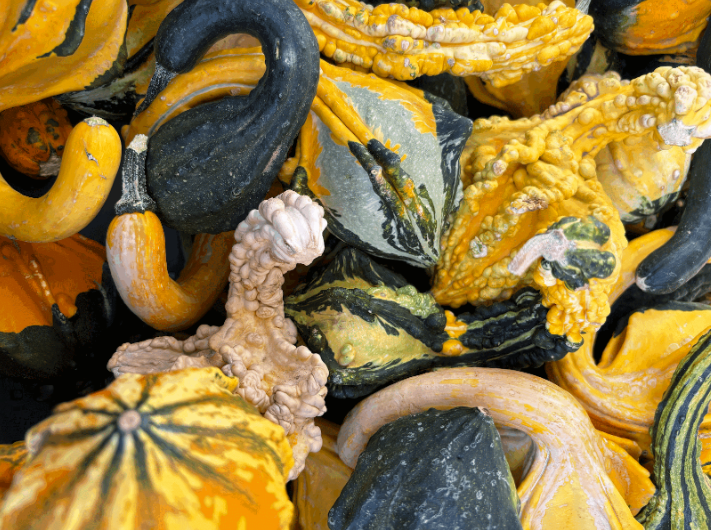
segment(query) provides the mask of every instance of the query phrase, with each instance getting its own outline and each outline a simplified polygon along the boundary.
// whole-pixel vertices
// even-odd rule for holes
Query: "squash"
[[[667,53],[679,53],[694,47],[707,24],[707,20],[711,13],[711,5],[703,0],[594,0],[590,6],[590,14],[594,19],[600,38],[608,48],[630,55],[651,55]]]
[[[128,10],[125,0],[109,0],[93,2],[89,0],[68,0],[57,3],[47,0],[22,1],[4,1],[0,7],[0,111],[34,102],[55,95],[92,86],[99,86],[121,69],[125,60],[122,46],[126,29]]]
[[[560,358],[580,346],[566,341],[564,337],[551,335],[546,329],[546,309],[541,305],[541,295],[531,288],[521,289],[508,300],[458,315],[443,310],[429,293],[420,293],[401,276],[376,263],[367,255],[359,250],[346,248],[340,252],[325,269],[314,271],[309,280],[298,287],[285,301],[285,313],[293,320],[310,349],[319,354],[329,370],[329,389],[334,397],[362,397],[387,384],[424,371],[454,365],[524,368]]]
[[[0,373],[13,377],[36,379],[45,379],[60,376],[68,371],[79,361],[85,349],[98,344],[113,318],[114,304],[114,292],[105,258],[103,246],[78,235],[54,243],[31,244],[0,237],[0,299],[5,304],[0,321]]]
[[[58,529],[69,530],[93,528],[138,529],[148,527],[159,529],[197,528],[216,529],[239,528],[288,529],[293,512],[284,487],[293,460],[283,429],[262,418],[256,409],[231,392],[239,382],[214,368],[181,370],[170,374],[123,375],[104,390],[58,406],[53,415],[28,431],[26,441],[29,458],[16,475],[0,506],[0,527],[18,529]]]
[[[107,259],[117,290],[128,307],[147,324],[162,331],[177,331],[189,327],[196,322],[210,309],[226,286],[229,274],[229,256],[234,233],[228,231],[218,235],[200,234],[193,241],[189,258],[176,282],[169,277],[166,263],[165,240],[161,221],[151,210],[153,203],[145,194],[146,136],[140,135],[135,137],[124,154],[123,167],[123,194],[115,207],[117,215],[109,225],[107,236]]]
[[[156,201],[163,222],[175,229],[189,233],[217,233],[233,229],[264,197],[286,157],[288,150],[307,116],[318,82],[318,45],[304,17],[290,0],[264,0],[255,12],[246,0],[185,0],[165,18],[156,36],[156,69],[143,102],[137,110],[137,115],[146,109],[175,75],[191,70],[212,43],[229,34],[247,30],[259,37],[269,65],[257,88],[245,97],[229,97],[185,111],[164,124],[150,137],[146,169],[149,195]]]
[[[689,153],[700,145],[707,134],[711,105],[705,94],[711,95],[711,77],[699,68],[662,68],[626,84],[611,77],[599,82],[600,93],[573,90],[566,99],[540,115],[512,122],[505,118],[480,119],[474,125],[474,130],[462,155],[464,198],[443,241],[444,250],[438,264],[432,291],[438,303],[457,307],[465,303],[478,304],[505,299],[516,289],[535,283],[543,295],[543,304],[548,308],[548,329],[553,335],[565,334],[571,342],[580,343],[583,332],[600,327],[609,311],[607,296],[619,273],[600,262],[601,257],[613,258],[617,262],[626,242],[619,216],[596,178],[595,156],[606,144],[632,136],[650,135],[661,144],[682,146]],[[581,245],[588,248],[578,259],[586,253],[596,258],[588,266],[603,274],[588,276],[583,269],[567,271],[581,276],[575,282],[588,288],[573,291],[548,266],[562,252],[562,263],[568,261],[563,250],[578,244],[551,227],[564,218],[577,218],[580,227],[600,235]],[[534,269],[528,268],[541,254],[546,258]],[[682,143],[678,134],[687,134]]]
[[[521,527],[518,517],[520,503],[499,436],[491,416],[479,408],[458,407],[441,411],[434,409],[401,417],[381,427],[371,436],[367,446],[358,458],[357,465],[329,514],[328,521],[331,530],[363,528],[448,529],[465,527],[473,530],[497,528],[516,529]]]
[[[654,491],[648,472],[611,440],[606,440],[596,432],[583,408],[568,394],[553,384],[529,374],[490,368],[447,368],[438,371],[416,376],[389,386],[357,404],[347,416],[338,436],[338,449],[341,459],[351,467],[355,466],[369,439],[382,426],[402,416],[419,413],[433,407],[442,410],[461,406],[486,408],[497,426],[510,427],[526,433],[532,440],[536,450],[529,457],[526,474],[517,491],[521,502],[520,522],[525,530],[568,528],[598,530],[603,528],[642,529],[632,516],[643,507]]]
[[[293,174],[290,187],[299,193],[315,197],[324,208],[330,231],[340,239],[376,256],[405,261],[417,267],[428,267],[437,262],[440,250],[440,236],[449,213],[454,205],[460,168],[458,160],[465,141],[471,130],[471,121],[453,112],[446,102],[414,88],[322,62],[322,74],[312,109],[298,137],[298,166]]]
[[[88,225],[102,207],[112,187],[121,160],[121,141],[114,128],[100,118],[89,118],[76,125],[67,139],[59,175],[51,189],[41,198],[30,198],[16,191],[0,176],[0,202],[4,205],[0,211],[0,235],[34,243],[54,242],[72,236]]]
[[[708,528],[711,523],[711,488],[700,464],[701,446],[696,434],[711,404],[711,332],[707,329],[695,338],[693,347],[678,365],[667,390],[657,409],[651,432],[655,461],[653,478],[658,489],[644,510],[637,516],[647,530],[658,530],[670,528]]]
[[[0,153],[10,166],[24,174],[34,178],[45,178],[58,174],[66,142],[72,128],[65,110],[51,98],[38,102],[6,110],[0,113]]]
[[[390,77],[402,81],[415,79],[421,75],[436,75],[449,72],[457,76],[477,75],[498,88],[518,81],[524,73],[545,67],[553,62],[566,60],[577,51],[593,29],[592,18],[555,0],[547,6],[504,5],[492,16],[467,9],[437,9],[430,13],[417,8],[391,3],[373,7],[355,0],[295,0],[298,6],[306,16],[317,38],[320,51],[337,63],[348,63],[382,77]]]
[[[124,344],[114,353],[107,366],[117,376],[123,373],[153,373],[178,369],[188,366],[215,366],[240,379],[235,392],[257,407],[264,416],[284,428],[293,450],[295,463],[289,476],[292,480],[302,471],[307,454],[321,448],[320,430],[314,426],[314,418],[324,413],[328,370],[318,355],[312,354],[306,346],[295,346],[297,338],[295,325],[284,316],[281,286],[285,272],[293,269],[297,263],[309,264],[324,251],[323,231],[326,227],[322,208],[306,197],[287,191],[276,197],[263,201],[259,209],[251,212],[235,231],[235,243],[230,254],[230,287],[226,308],[226,320],[223,326],[199,326],[195,335],[183,341],[170,337],[160,337],[133,344]]]
[[[5,494],[10,487],[14,476],[24,463],[27,457],[27,449],[24,440],[7,445],[0,445],[0,504]]]

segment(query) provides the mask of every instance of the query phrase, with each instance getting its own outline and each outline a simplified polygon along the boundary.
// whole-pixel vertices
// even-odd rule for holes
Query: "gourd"
[[[51,189],[41,198],[30,198],[16,191],[0,176],[0,203],[4,204],[0,212],[0,235],[34,243],[46,243],[68,238],[83,229],[97,214],[105,202],[119,167],[121,156],[121,141],[114,128],[100,118],[88,118],[74,128],[67,140],[58,177]]]
[[[217,233],[233,229],[262,200],[286,157],[287,151],[306,117],[318,83],[318,50],[316,41],[304,17],[289,0],[266,0],[254,8],[250,2],[225,0],[187,0],[174,9],[163,21],[155,39],[156,69],[143,102],[136,111],[142,113],[175,75],[191,70],[210,45],[225,35],[246,30],[256,35],[261,41],[267,64],[266,72],[256,88],[245,97],[229,97],[185,111],[160,127],[149,140],[146,174],[149,194],[156,201],[163,223],[187,233]]]
[[[123,373],[152,373],[175,370],[188,366],[220,367],[225,373],[239,377],[239,385],[234,391],[257,407],[266,418],[282,426],[292,447],[295,463],[289,475],[290,480],[296,478],[303,468],[307,453],[318,451],[321,446],[320,430],[314,425],[314,418],[324,413],[328,370],[318,355],[312,354],[306,346],[296,346],[297,337],[295,325],[284,316],[281,286],[284,273],[294,269],[297,263],[309,264],[324,251],[323,231],[326,227],[322,208],[306,197],[288,191],[262,202],[259,209],[251,212],[235,231],[235,243],[230,254],[230,287],[226,306],[226,320],[223,326],[199,326],[195,335],[181,341],[169,336],[156,338],[133,344],[124,344],[114,353],[107,366],[117,376]]]
[[[369,439],[380,427],[402,416],[419,413],[433,407],[442,410],[463,406],[486,408],[497,426],[511,427],[525,433],[532,439],[535,450],[529,456],[526,474],[517,490],[521,503],[520,521],[524,529],[572,528],[598,530],[602,528],[642,528],[633,517],[647,502],[654,490],[647,471],[613,442],[602,437],[595,430],[583,408],[567,393],[547,381],[525,373],[489,368],[447,368],[435,372],[419,375],[389,386],[357,404],[347,416],[339,432],[338,449],[341,459],[351,467],[355,466]]]
[[[24,174],[34,178],[45,178],[55,175],[59,172],[61,159],[67,139],[72,129],[66,111],[51,98],[34,103],[13,108],[0,112],[0,153],[10,166]]]
[[[161,221],[153,212],[155,205],[145,192],[146,136],[140,135],[135,137],[125,153],[123,163],[123,193],[115,208],[117,215],[110,223],[107,234],[107,260],[117,289],[125,304],[148,325],[163,331],[176,331],[184,329],[195,323],[210,309],[226,286],[230,270],[228,258],[233,240],[233,233],[229,231],[218,235],[200,234],[193,240],[190,256],[177,281],[172,280],[168,275],[163,227]]]
[[[358,458],[357,465],[329,514],[328,520],[331,530],[364,528],[450,529],[465,526],[473,530],[496,528],[521,529],[518,517],[520,503],[499,436],[491,416],[480,408],[457,407],[441,411],[434,409],[401,417],[381,427],[371,436],[367,446]]]
[[[419,90],[373,76],[321,62],[322,72],[312,110],[300,132],[297,147],[298,166],[292,176],[290,187],[299,193],[313,197],[324,207],[330,231],[340,239],[376,256],[405,261],[417,267],[428,267],[437,262],[440,250],[440,236],[449,213],[454,205],[460,168],[458,160],[471,128],[471,121],[453,112],[446,102]]]
[[[0,237],[0,290],[4,306],[0,320],[0,373],[13,377],[36,379],[45,379],[60,376],[68,371],[79,361],[86,348],[97,346],[113,317],[114,293],[108,268],[104,268],[105,258],[103,246],[79,235],[53,243],[31,244]]]
[[[465,303],[481,304],[508,298],[515,289],[535,284],[542,294],[544,306],[549,307],[548,329],[553,335],[565,334],[571,342],[580,343],[584,331],[594,329],[603,323],[609,311],[607,297],[618,276],[617,267],[610,268],[626,245],[623,228],[617,213],[596,177],[594,157],[608,143],[629,137],[651,135],[660,144],[679,145],[678,133],[688,128],[689,134],[681,146],[689,153],[699,146],[708,134],[705,123],[711,113],[711,105],[704,94],[711,88],[711,77],[699,68],[658,68],[626,85],[610,77],[599,83],[600,93],[592,97],[583,90],[574,92],[539,116],[513,121],[504,118],[478,119],[462,156],[464,197],[447,234],[443,237],[444,249],[437,268],[432,291],[438,303],[457,307]],[[586,250],[575,259],[583,260],[565,273],[577,277],[576,283],[587,287],[582,290],[573,290],[571,282],[560,277],[551,264],[568,262],[564,249],[578,247]],[[551,227],[565,220],[566,228],[561,234]],[[535,269],[530,268],[540,255],[545,257]],[[578,243],[576,232],[590,234]],[[577,219],[579,230],[569,219]],[[584,260],[584,253],[595,259]]]
[[[657,409],[651,432],[655,461],[653,478],[658,489],[638,518],[646,530],[681,528],[687,529],[706,528],[711,524],[711,489],[701,467],[701,444],[697,437],[699,427],[708,411],[711,400],[711,334],[707,329],[695,338],[693,347],[678,365],[663,399]]]
[[[27,449],[24,441],[19,441],[12,444],[4,445],[0,445],[0,504],[5,493],[10,487],[14,476],[24,463],[27,457]]]
[[[284,487],[293,460],[283,429],[262,418],[254,407],[231,393],[238,381],[214,368],[182,370],[167,374],[121,376],[104,390],[58,406],[52,416],[30,429],[25,437],[29,459],[17,473],[0,506],[0,525],[5,528],[71,530],[89,528],[139,529],[148,526],[159,529],[198,528],[218,529],[241,528],[288,529],[293,511]]]
[[[524,368],[560,358],[580,347],[559,336],[553,336],[546,329],[546,309],[541,303],[541,295],[531,288],[520,289],[508,300],[491,305],[478,307],[469,313],[456,315],[441,308],[429,293],[420,293],[401,276],[376,263],[366,254],[356,249],[345,248],[323,270],[317,270],[285,300],[285,312],[295,323],[301,335],[311,350],[319,354],[329,370],[329,389],[334,397],[362,397],[387,384],[424,371],[454,365]]]
[[[127,21],[128,7],[125,0],[92,1],[88,0],[69,0],[58,3],[45,0],[22,2],[16,1],[4,2],[0,8],[0,71],[0,111],[34,102],[57,94],[101,85],[123,67],[124,58],[122,51]]]

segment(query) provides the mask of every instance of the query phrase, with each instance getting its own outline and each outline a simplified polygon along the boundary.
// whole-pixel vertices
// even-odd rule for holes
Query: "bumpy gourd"
[[[125,0],[69,0],[61,2],[53,2],[49,0],[5,1],[0,6],[0,111],[66,92],[103,84],[122,68],[125,57],[122,52],[127,21],[128,7]]]
[[[444,239],[445,248],[436,271],[433,293],[439,303],[456,307],[467,302],[477,304],[508,298],[515,289],[534,284],[541,290],[548,312],[548,330],[553,334],[565,334],[571,342],[581,342],[581,332],[602,325],[609,311],[607,297],[619,272],[599,265],[617,262],[626,242],[619,217],[596,177],[594,157],[606,144],[632,136],[650,135],[660,144],[677,145],[693,152],[711,132],[711,76],[696,67],[683,68],[662,68],[628,83],[609,77],[598,84],[599,94],[588,95],[584,90],[576,91],[541,115],[512,122],[504,118],[478,120],[463,156],[464,198]],[[564,218],[576,218],[582,231],[566,220],[567,228],[561,232],[550,227]],[[578,248],[583,251],[572,268],[568,267],[568,250]],[[574,291],[564,284],[572,277],[586,289]],[[553,262],[566,269],[567,280],[556,272]],[[535,269],[528,268],[540,256],[545,257]],[[589,234],[578,243],[577,232]]]
[[[478,75],[495,86],[503,86],[519,80],[523,73],[542,68],[556,61],[563,61],[574,54],[592,31],[592,18],[555,0],[550,4],[503,6],[492,16],[467,9],[436,9],[430,12],[393,3],[373,7],[354,0],[296,0],[316,35],[321,52],[338,63],[347,62],[383,77],[392,77],[399,80],[410,80],[422,75],[435,75],[448,72],[458,76]]]
[[[321,445],[320,433],[312,419],[324,413],[328,370],[319,357],[304,346],[295,346],[297,338],[295,325],[284,316],[281,286],[284,273],[294,268],[298,263],[309,264],[324,251],[323,231],[326,227],[322,208],[307,198],[288,190],[277,197],[263,201],[258,210],[253,210],[235,231],[235,243],[230,254],[230,286],[226,308],[227,318],[223,327],[201,325],[194,336],[182,342],[169,336],[121,346],[108,363],[108,368],[118,375],[124,373],[152,373],[173,370],[188,366],[216,366],[239,378],[239,385],[234,391],[257,407],[264,416],[285,429],[294,454],[295,464],[289,475],[291,480],[300,473],[309,452],[318,451]]]
[[[31,198],[16,191],[0,176],[0,202],[3,206],[0,210],[0,235],[27,242],[42,243],[57,241],[74,235],[86,226],[97,214],[106,200],[119,167],[121,156],[121,141],[114,128],[101,118],[88,118],[76,126],[68,137],[58,177],[51,189],[41,198]]]
[[[26,175],[36,178],[45,178],[58,174],[66,142],[72,128],[65,110],[51,98],[34,103],[13,108],[0,112],[0,155],[15,169]]]
[[[167,269],[164,232],[161,221],[153,212],[155,204],[145,193],[146,136],[140,135],[135,137],[125,152],[123,163],[123,194],[115,206],[117,215],[109,226],[107,234],[107,259],[117,290],[128,307],[145,322],[154,328],[164,331],[176,331],[184,329],[195,323],[210,309],[226,286],[230,270],[228,259],[233,241],[233,232],[226,232],[217,235],[199,234],[193,242],[190,255],[177,281],[171,280]]]
[[[481,368],[448,368],[436,372],[420,375],[389,386],[359,403],[347,416],[338,436],[339,455],[347,465],[354,467],[369,438],[382,426],[402,416],[421,412],[433,407],[441,410],[461,406],[486,408],[497,426],[510,427],[524,432],[532,439],[535,449],[528,457],[526,474],[517,490],[521,503],[520,520],[524,529],[540,530],[552,528],[601,529],[641,529],[633,516],[647,502],[654,490],[647,471],[613,442],[602,437],[595,430],[583,408],[567,393],[547,381],[528,374],[505,370]]]
[[[30,429],[26,436],[28,460],[17,473],[0,506],[0,524],[3,528],[76,530],[90,528],[138,529],[147,527],[169,530],[182,528],[231,529],[237,528],[288,529],[293,512],[284,487],[293,459],[283,430],[260,416],[257,410],[232,392],[239,382],[214,368],[183,370],[167,374],[121,376],[104,390],[58,406],[52,416]]]

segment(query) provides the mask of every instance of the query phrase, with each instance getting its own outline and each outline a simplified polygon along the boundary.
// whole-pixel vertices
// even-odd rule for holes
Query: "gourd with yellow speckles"
[[[26,436],[28,459],[17,472],[0,506],[0,526],[13,529],[82,530],[87,528],[138,529],[148,527],[163,530],[191,528],[288,530],[293,513],[285,488],[286,478],[294,462],[283,428],[262,418],[257,409],[232,392],[239,382],[214,368],[182,370],[166,374],[121,376],[104,390],[58,406],[52,416],[30,429]]]
[[[438,264],[432,291],[438,303],[457,307],[465,303],[480,304],[509,298],[515,290],[534,284],[543,294],[543,305],[549,308],[547,329],[552,335],[566,335],[572,343],[581,343],[583,332],[601,326],[610,310],[607,299],[619,273],[619,257],[627,242],[618,214],[597,179],[594,158],[606,144],[633,136],[647,136],[659,143],[694,151],[711,133],[711,76],[698,68],[662,68],[627,83],[611,77],[598,83],[599,93],[592,97],[578,90],[542,114],[513,122],[505,118],[479,119],[462,156],[464,196],[448,233],[443,237],[444,250]],[[544,258],[536,267],[530,268],[540,256]],[[595,256],[594,263],[584,256]]]

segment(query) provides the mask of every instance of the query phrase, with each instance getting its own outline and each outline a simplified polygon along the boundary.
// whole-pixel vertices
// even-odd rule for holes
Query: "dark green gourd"
[[[329,513],[328,523],[331,530],[513,530],[522,528],[518,516],[520,503],[511,473],[505,458],[501,440],[491,417],[479,408],[460,407],[441,411],[434,409],[400,418],[382,427],[371,437],[365,450],[360,455],[355,469]]]
[[[711,488],[700,464],[701,443],[697,435],[699,428],[711,401],[711,331],[701,336],[687,355],[678,365],[663,399],[657,409],[653,426],[650,432],[653,440],[652,447],[655,458],[653,478],[657,491],[648,504],[637,517],[647,530],[698,530],[711,528]]]
[[[458,332],[451,334],[445,329],[448,325],[446,313],[429,293],[420,293],[401,276],[376,263],[366,253],[347,247],[339,253],[328,266],[313,271],[309,281],[301,285],[285,301],[285,313],[295,322],[300,334],[313,352],[319,353],[329,369],[329,394],[338,397],[358,397],[366,395],[391,382],[415,375],[423,371],[446,366],[492,366],[510,368],[539,366],[545,362],[559,359],[580,346],[568,342],[564,337],[551,335],[545,328],[547,310],[541,303],[541,294],[533,288],[520,289],[509,300],[475,308],[469,313],[457,315]]]
[[[291,0],[186,0],[172,11],[162,23],[155,39],[156,69],[144,101],[136,113],[145,109],[175,75],[191,70],[212,44],[219,39],[232,33],[248,33],[260,39],[266,62],[266,72],[255,89],[247,96],[228,97],[187,110],[161,126],[148,142],[147,172],[148,191],[157,204],[164,224],[188,233],[217,233],[234,229],[264,197],[286,157],[288,150],[305,120],[316,92],[319,75],[319,52],[316,39],[305,17]]]

